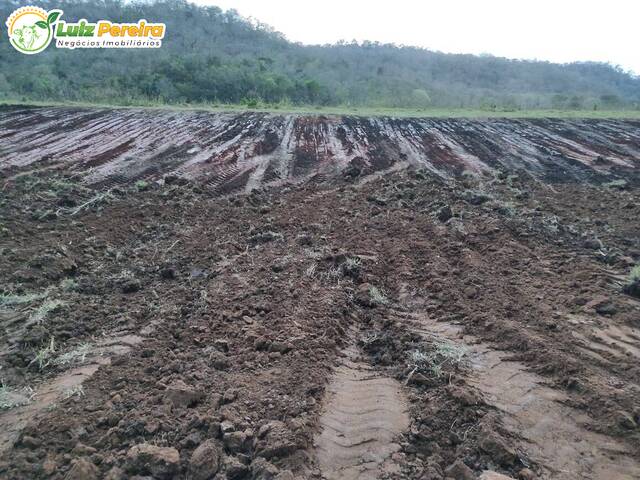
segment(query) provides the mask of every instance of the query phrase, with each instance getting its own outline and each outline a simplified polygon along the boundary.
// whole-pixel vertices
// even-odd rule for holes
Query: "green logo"
[[[26,6],[18,9],[13,12],[7,20],[8,33],[10,42],[15,49],[24,54],[34,54],[43,51],[50,43],[53,37],[53,27],[63,12],[57,9],[48,11],[38,7]]]

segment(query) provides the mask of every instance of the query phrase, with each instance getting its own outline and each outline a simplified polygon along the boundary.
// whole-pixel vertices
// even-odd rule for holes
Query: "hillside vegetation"
[[[62,8],[66,21],[89,20],[136,21],[140,18],[167,23],[167,32],[162,48],[155,50],[67,50],[51,47],[36,56],[22,55],[12,49],[5,37],[0,42],[0,99],[27,101],[97,102],[127,105],[157,103],[180,104],[244,104],[251,107],[305,105],[390,108],[469,108],[493,110],[546,109],[599,110],[640,108],[640,80],[611,65],[590,62],[562,65],[543,62],[512,60],[488,56],[446,54],[418,48],[374,43],[340,43],[335,45],[309,46],[293,43],[267,26],[248,21],[233,11],[224,12],[216,7],[201,7],[179,0],[128,3],[109,0],[46,1],[37,3],[45,9]],[[17,7],[32,2],[0,0],[0,11],[4,20]]]

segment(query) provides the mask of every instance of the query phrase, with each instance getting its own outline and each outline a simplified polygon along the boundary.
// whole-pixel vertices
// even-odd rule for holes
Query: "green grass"
[[[418,118],[422,117],[435,118],[593,118],[640,119],[640,110],[557,110],[551,109],[529,110],[491,110],[464,108],[436,108],[414,109],[378,107],[330,106],[317,106],[267,105],[249,108],[245,105],[223,104],[165,104],[154,102],[147,102],[134,105],[119,105],[103,103],[76,102],[36,101],[2,100],[0,106],[27,106],[60,107],[143,109],[154,110],[226,112],[232,113],[241,112],[258,112],[288,114],[330,115],[346,115],[370,117],[381,116],[408,118]]]
[[[610,182],[604,183],[601,185],[604,187],[614,189],[624,189],[628,186],[628,182],[626,180],[622,179],[618,179]]]
[[[0,306],[10,306],[26,304],[43,298],[46,296],[43,294],[35,294],[31,293],[29,294],[20,295],[12,294],[0,294]]]
[[[53,337],[51,337],[49,343],[44,345],[41,349],[37,351],[34,359],[29,364],[37,363],[39,370],[42,370],[50,364],[52,360],[55,353],[55,341]]]
[[[66,304],[62,301],[58,300],[47,300],[31,314],[30,319],[33,322],[40,323],[47,317],[49,313]]]
[[[78,283],[74,280],[70,278],[65,278],[67,279],[62,280],[60,284],[60,288],[64,291],[67,292],[71,292],[75,291],[78,287]]]
[[[135,186],[138,191],[144,191],[148,189],[149,187],[149,183],[143,180],[138,180],[137,182],[136,180]]]

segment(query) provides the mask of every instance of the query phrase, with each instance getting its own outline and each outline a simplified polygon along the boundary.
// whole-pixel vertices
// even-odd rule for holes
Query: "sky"
[[[610,62],[640,75],[640,0],[354,0],[192,0],[201,5],[216,5],[225,10],[234,8],[243,16],[268,24],[291,40],[305,44],[335,43],[340,40],[367,40],[417,46],[450,53],[490,54],[502,57],[545,60],[562,63],[588,60]]]

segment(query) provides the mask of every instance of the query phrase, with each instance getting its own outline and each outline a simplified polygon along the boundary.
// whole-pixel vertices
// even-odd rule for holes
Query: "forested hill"
[[[32,4],[48,9],[61,8],[66,21],[88,20],[135,21],[141,18],[167,23],[167,31],[162,48],[153,50],[57,50],[53,45],[38,55],[22,55],[9,46],[4,25],[0,39],[0,99],[106,102],[131,104],[161,101],[169,103],[216,103],[338,105],[423,108],[436,107],[612,109],[617,108],[640,108],[640,79],[611,66],[598,63],[577,63],[565,65],[482,56],[445,54],[417,48],[371,43],[343,43],[325,46],[305,46],[291,42],[265,25],[255,25],[232,11],[224,12],[216,7],[201,7],[178,0],[163,0],[156,2],[124,2],[116,0],[26,1],[0,0],[2,23],[17,6]]]

